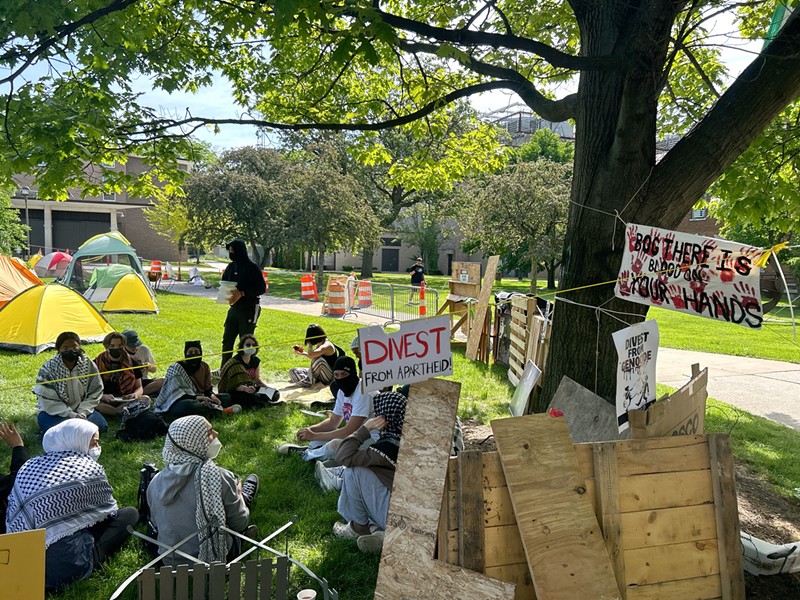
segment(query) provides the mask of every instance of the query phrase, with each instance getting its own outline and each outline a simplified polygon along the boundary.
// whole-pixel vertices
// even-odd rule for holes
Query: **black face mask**
[[[108,352],[111,357],[115,359],[119,359],[122,355],[122,349],[120,348],[115,348],[113,349],[109,349]]]
[[[61,353],[62,359],[69,362],[76,362],[82,354],[82,350],[68,350]]]
[[[336,379],[336,382],[339,388],[343,393],[346,398],[352,395],[358,386],[359,382],[359,378],[357,374],[351,372],[346,378]]]
[[[182,362],[183,366],[186,371],[190,375],[194,373],[200,368],[201,364],[201,357],[197,356],[198,357],[189,357],[185,358]]]

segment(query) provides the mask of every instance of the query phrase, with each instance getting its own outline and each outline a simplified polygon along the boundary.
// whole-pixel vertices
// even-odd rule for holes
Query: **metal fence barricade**
[[[396,323],[413,320],[420,318],[419,288],[415,286],[351,280],[348,284],[348,290],[346,296],[349,300],[347,312],[353,314],[360,313],[386,319],[386,323]],[[438,292],[432,288],[425,287],[427,315],[435,315],[439,308]]]

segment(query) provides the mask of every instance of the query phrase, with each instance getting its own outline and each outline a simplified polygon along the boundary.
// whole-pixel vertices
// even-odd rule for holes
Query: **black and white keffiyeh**
[[[33,390],[34,394],[55,402],[62,402],[74,409],[78,405],[72,406],[68,391],[68,383],[66,379],[74,377],[79,385],[81,399],[102,394],[102,381],[95,365],[85,354],[81,354],[72,373],[65,365],[60,355],[56,355],[44,363],[37,374],[36,383]]]
[[[383,392],[374,397],[373,403],[375,415],[384,417],[386,425],[379,433],[380,437],[373,445],[369,446],[368,451],[377,452],[392,464],[396,465],[407,402],[407,397],[397,392]]]
[[[46,532],[46,547],[85,528],[92,526],[117,513],[117,504],[103,467],[90,458],[87,453],[90,441],[98,430],[97,426],[86,420],[76,418],[67,420],[49,429],[43,439],[45,455],[29,459],[19,471],[9,499],[7,518],[7,531],[11,533],[44,528]]]
[[[179,472],[189,469],[193,470],[196,496],[196,525],[201,532],[199,536],[200,549],[199,558],[205,562],[224,561],[228,551],[226,534],[217,527],[226,523],[226,516],[222,498],[222,474],[213,461],[206,457],[210,441],[208,437],[208,422],[204,417],[193,415],[177,419],[170,425],[163,449],[162,456],[168,467]]]
[[[172,404],[187,395],[196,396],[197,392],[194,383],[181,364],[177,362],[171,365],[168,368],[164,378],[164,384],[155,401],[153,412],[159,413],[163,413],[168,411]]]

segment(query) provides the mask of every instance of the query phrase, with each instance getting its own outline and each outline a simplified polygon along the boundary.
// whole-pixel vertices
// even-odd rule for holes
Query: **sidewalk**
[[[701,368],[709,368],[708,393],[710,397],[734,406],[749,413],[760,416],[800,431],[800,364],[769,360],[660,348],[658,356],[657,379],[659,383],[678,388],[687,383],[691,377],[691,365],[698,362]],[[281,298],[266,295],[261,298],[261,307],[268,310],[280,310],[308,315],[320,319],[341,317],[329,317],[321,315],[322,302],[311,302]],[[208,298],[212,301],[217,297],[217,290],[177,282],[170,291],[181,294]],[[382,325],[386,319],[357,313],[346,315],[346,321],[358,325]]]

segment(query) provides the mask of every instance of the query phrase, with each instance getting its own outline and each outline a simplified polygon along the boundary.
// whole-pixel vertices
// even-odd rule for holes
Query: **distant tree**
[[[561,258],[569,204],[571,166],[540,159],[534,162],[522,162],[510,166],[500,173],[492,175],[473,185],[468,193],[472,198],[467,204],[466,217],[462,227],[472,248],[478,248],[486,254],[517,255],[524,249],[528,251],[531,267],[531,293],[535,292],[537,283],[536,270],[540,262],[546,266],[548,274],[548,287],[555,287],[555,271]]]
[[[530,139],[524,144],[516,149],[512,155],[512,162],[529,162],[544,158],[557,163],[571,163],[574,159],[574,143],[570,141],[562,140],[559,135],[547,129],[539,129],[533,133]]]
[[[0,253],[7,255],[22,247],[26,247],[28,231],[26,226],[20,222],[20,217],[18,211],[11,209],[11,197],[10,188],[4,187],[0,187]]]
[[[403,238],[404,242],[419,248],[428,273],[435,273],[439,271],[438,262],[440,249],[443,241],[453,233],[454,228],[452,223],[449,219],[448,202],[449,194],[441,192],[433,192],[420,195],[413,207],[402,210],[396,223],[396,230]]]

